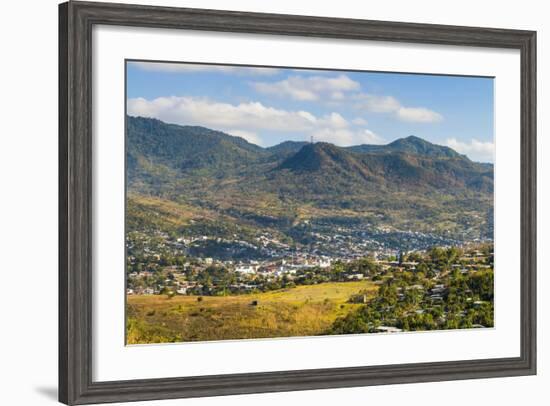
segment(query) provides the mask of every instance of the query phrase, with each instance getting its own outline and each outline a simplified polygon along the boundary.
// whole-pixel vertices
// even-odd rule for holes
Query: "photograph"
[[[544,136],[550,103],[550,20],[542,2],[443,2],[434,0],[378,2],[339,1],[169,0],[32,0],[3,3],[2,86],[4,104],[0,142],[2,183],[2,323],[0,369],[4,378],[0,406],[106,405],[165,406],[332,406],[336,405],[475,406],[541,405],[550,396],[550,353],[543,348],[550,335],[550,276],[543,269],[550,261],[550,181],[550,136]]]
[[[127,60],[125,64],[125,209],[126,345],[277,338],[494,328],[494,168],[495,162],[494,77],[194,63],[185,61]]]

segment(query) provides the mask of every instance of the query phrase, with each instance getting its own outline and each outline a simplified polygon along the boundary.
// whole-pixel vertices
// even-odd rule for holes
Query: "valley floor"
[[[351,295],[366,292],[374,297],[378,288],[375,283],[368,281],[355,281],[353,282],[334,282],[303,286],[263,293],[227,296],[175,296],[170,298],[165,295],[128,295],[127,300],[127,344],[140,344],[168,342],[205,341],[217,340],[309,336],[327,334],[330,327],[337,318],[345,316],[362,305],[348,302]]]

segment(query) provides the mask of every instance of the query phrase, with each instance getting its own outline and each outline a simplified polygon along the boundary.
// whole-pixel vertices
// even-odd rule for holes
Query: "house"
[[[441,284],[437,284],[431,289],[431,293],[435,295],[439,295],[444,292],[446,291],[445,285]]]
[[[256,267],[251,265],[240,265],[235,268],[235,272],[241,273],[244,274],[254,274],[256,271]]]
[[[327,268],[331,266],[331,259],[329,258],[320,258],[318,262],[318,266],[321,268]]]
[[[402,329],[397,328],[392,326],[380,326],[376,328],[376,332],[385,333],[395,333],[402,332]]]

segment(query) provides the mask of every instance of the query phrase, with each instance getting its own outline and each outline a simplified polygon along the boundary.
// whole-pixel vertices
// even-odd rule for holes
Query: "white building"
[[[251,265],[240,265],[235,268],[235,272],[241,273],[244,274],[252,274],[256,273],[256,267]]]
[[[388,333],[395,333],[402,332],[402,330],[398,328],[390,326],[379,326],[376,330],[377,332]]]
[[[318,266],[321,268],[327,268],[331,266],[331,259],[329,258],[321,258],[318,263]]]

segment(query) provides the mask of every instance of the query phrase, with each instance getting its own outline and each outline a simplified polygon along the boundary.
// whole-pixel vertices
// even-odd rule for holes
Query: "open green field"
[[[325,283],[316,285],[298,286],[293,288],[263,293],[232,296],[188,296],[176,296],[172,298],[162,295],[153,295],[127,296],[127,344],[241,339],[321,335],[325,333],[337,317],[344,316],[359,305],[347,302],[351,295],[364,291],[371,297],[375,295],[378,287],[374,283],[367,281]]]

